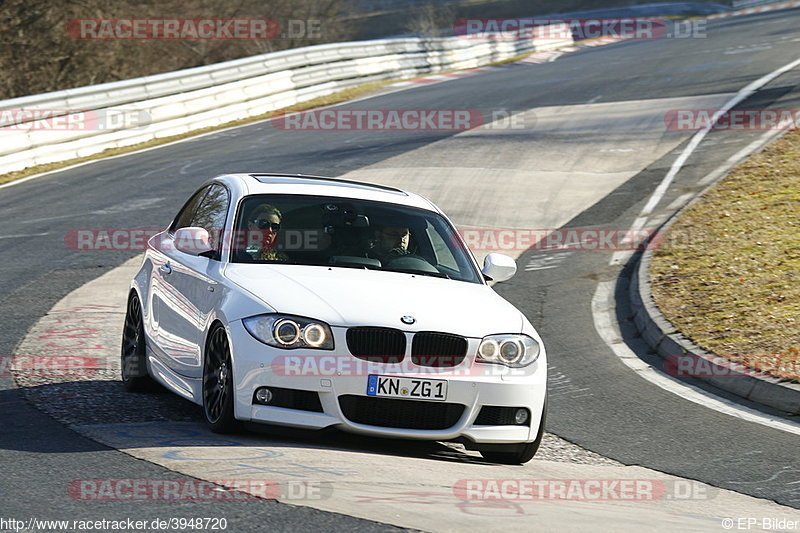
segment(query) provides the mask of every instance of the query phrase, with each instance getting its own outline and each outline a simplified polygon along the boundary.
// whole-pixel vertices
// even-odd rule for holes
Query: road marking
[[[191,161],[183,165],[179,170],[179,174],[184,175],[188,174],[188,169],[193,166],[193,165],[198,164],[203,162],[203,160],[197,160],[195,161]]]
[[[759,43],[761,44],[747,45],[727,48],[723,53],[727,55],[732,55],[744,53],[750,53],[762,51],[772,49],[773,45],[769,43]]]
[[[735,166],[751,154],[762,148],[776,137],[789,131],[784,127],[791,123],[791,119],[782,121],[775,130],[769,131],[727,159],[725,163],[699,181],[697,185],[702,187],[712,183],[719,178],[727,173]],[[679,197],[665,209],[668,213],[681,207],[689,197],[695,193],[688,193]],[[631,233],[643,228],[645,224],[648,220],[648,216],[639,216],[631,226]],[[621,264],[620,257],[617,252],[613,255],[609,264],[614,265]],[[660,223],[652,225],[656,228]]]
[[[611,315],[602,310],[602,303],[609,293],[613,296],[613,288],[602,287],[610,281],[599,284],[592,303],[593,316],[596,328],[601,337],[625,364],[656,385],[688,400],[729,415],[800,435],[800,425],[774,418],[759,412],[716,397],[699,388],[682,383],[655,370],[644,362],[624,344],[616,331],[611,325]],[[700,186],[708,185],[731,170],[735,165],[773,140],[777,136],[786,132],[782,127],[787,123],[783,121],[776,130],[767,132],[738,152],[728,158],[725,163],[698,182]],[[694,193],[687,193],[680,196],[667,207],[668,213],[681,207]],[[614,265],[623,264],[632,253],[628,252],[615,252],[609,264]],[[648,217],[640,217],[633,224],[636,229],[643,227]],[[635,363],[630,357],[636,357]]]
[[[694,193],[685,193],[674,200],[667,208],[667,212],[671,212],[675,211],[679,209],[691,199],[694,195]]]
[[[36,237],[49,235],[49,232],[43,232],[41,233],[24,234],[4,235],[0,235],[0,239],[19,238]]]
[[[661,200],[677,175],[700,144],[714,127],[722,116],[734,107],[751,96],[764,86],[778,77],[800,65],[800,58],[766,75],[751,83],[738,92],[734,97],[715,113],[708,125],[703,129],[695,134],[689,144],[680,154],[673,164],[665,177],[660,183],[650,197],[648,201],[632,224],[630,229],[633,233],[643,228],[652,212]],[[739,154],[771,135],[778,135],[774,131],[770,131],[761,138],[744,149]],[[619,257],[612,257],[609,265],[619,264]]]
[[[622,239],[621,244],[628,245],[630,249],[615,251],[612,255],[609,265],[613,266],[625,264],[641,246],[645,245],[645,237],[637,235],[633,231],[629,231],[629,233]],[[665,213],[650,220],[650,226],[653,231],[666,221],[669,215]],[[691,196],[691,194],[687,194],[686,196]]]
[[[148,209],[162,202],[164,198],[144,198],[140,199],[132,200],[126,202],[107,207],[99,210],[92,211],[90,214],[97,215],[104,215]]]
[[[788,131],[783,129],[790,121],[784,121],[774,130],[768,131],[760,137],[732,156],[721,166],[698,182],[698,185],[704,186],[714,182],[717,179],[728,172],[740,162],[751,154],[757,151],[770,142],[776,137]]]
[[[753,82],[742,89],[713,116],[709,124],[703,129],[694,135],[691,141],[673,164],[666,176],[658,186],[640,213],[640,217],[646,217],[650,214],[663,197],[672,182],[702,141],[714,127],[721,117],[734,107],[751,96],[764,86],[778,77],[800,65],[800,58]]]
[[[643,361],[627,346],[614,326],[615,315],[615,304],[613,300],[615,281],[600,282],[592,300],[592,312],[595,329],[603,340],[614,352],[622,362],[641,377],[654,384],[687,400],[730,416],[790,433],[800,435],[800,424],[762,413],[754,409],[742,406],[718,397],[699,388],[682,382],[655,369]]]
[[[548,256],[535,258],[530,260],[523,270],[527,271],[534,271],[551,269],[556,268],[574,254],[574,252],[556,252]]]

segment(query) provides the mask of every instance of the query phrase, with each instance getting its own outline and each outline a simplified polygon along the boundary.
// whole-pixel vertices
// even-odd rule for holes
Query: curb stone
[[[701,358],[708,362],[711,376],[692,376],[720,389],[754,402],[771,407],[790,414],[800,414],[800,384],[762,374],[754,376],[752,370],[741,364],[729,362],[701,348],[685,337],[667,320],[657,307],[652,296],[650,283],[649,270],[653,249],[649,248],[642,254],[640,261],[634,267],[630,287],[630,301],[634,315],[634,322],[641,336],[661,359],[685,355]],[[686,206],[674,214],[658,230],[659,234],[666,232],[684,210],[702,196],[702,191]]]

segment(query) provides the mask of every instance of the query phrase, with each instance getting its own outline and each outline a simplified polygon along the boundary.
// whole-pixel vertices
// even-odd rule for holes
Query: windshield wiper
[[[323,266],[341,268],[359,269],[372,270],[381,270],[381,268],[373,265],[354,263],[337,263],[333,264],[329,263],[325,263],[323,264],[319,264],[319,266]]]
[[[306,266],[315,266],[333,268],[365,269],[370,270],[381,270],[379,267],[372,265],[353,262],[352,263],[344,262],[331,263],[325,262],[292,262],[291,264]]]
[[[315,266],[333,268],[337,268],[360,269],[378,271],[402,273],[433,277],[445,279],[454,279],[444,273],[413,269],[393,269],[383,268],[370,264],[339,262],[341,263],[314,262],[280,261],[261,262],[260,264],[288,265],[311,266]]]
[[[381,269],[384,271],[403,273],[433,277],[447,279],[452,279],[449,275],[439,272],[433,272],[421,270],[413,269]]]

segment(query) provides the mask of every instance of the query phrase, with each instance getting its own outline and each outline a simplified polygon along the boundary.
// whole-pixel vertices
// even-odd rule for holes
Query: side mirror
[[[199,227],[187,227],[176,230],[174,236],[174,245],[177,250],[191,255],[198,256],[214,251],[214,246],[211,245],[208,231]]]
[[[517,266],[515,260],[507,255],[496,253],[492,253],[485,256],[482,272],[485,276],[496,282],[506,281],[514,276],[517,270]]]

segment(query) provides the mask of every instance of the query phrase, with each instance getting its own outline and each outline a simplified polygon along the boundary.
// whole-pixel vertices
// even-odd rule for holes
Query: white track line
[[[631,226],[630,230],[632,234],[643,228],[652,212],[661,200],[677,175],[708,134],[716,125],[720,118],[737,105],[751,96],[764,86],[778,77],[800,65],[800,58],[751,83],[742,89],[719,110],[715,113],[707,126],[695,134],[689,144],[674,162],[667,174],[657,187]],[[763,144],[763,140],[779,133],[771,131],[741,151],[730,159],[737,158],[740,154],[744,153],[753,146]],[[612,257],[609,265],[619,264],[619,257]],[[704,179],[711,181],[711,175]]]
[[[738,92],[734,97],[715,113],[708,125],[700,131],[696,133],[689,144],[675,161],[666,176],[658,186],[640,213],[640,217],[634,224],[634,229],[640,229],[644,224],[644,220],[639,227],[635,226],[643,217],[647,217],[660,201],[676,176],[699,145],[717,123],[719,119],[734,107],[751,96],[764,86],[778,77],[800,65],[800,58],[751,83]]]
[[[789,128],[783,129],[793,122],[791,121],[784,121],[774,130],[767,131],[766,133],[738,152],[730,157],[722,166],[698,182],[698,185],[703,186],[713,183],[717,179],[728,172],[741,161],[770,142],[776,137],[787,132]]]
[[[592,300],[592,312],[595,329],[606,344],[610,347],[623,363],[640,376],[654,384],[687,400],[730,416],[800,436],[800,424],[768,415],[756,410],[742,406],[709,393],[702,389],[682,382],[655,369],[640,359],[624,342],[614,326],[615,308],[613,300],[615,281],[600,282]]]
[[[592,301],[592,312],[595,328],[604,341],[627,366],[652,383],[685,399],[725,414],[780,430],[800,435],[800,424],[774,417],[720,398],[697,387],[689,385],[655,370],[640,359],[623,341],[614,326],[613,282],[600,282]],[[667,174],[652,195],[631,227],[631,233],[644,227],[653,210],[661,200],[674,179],[701,142],[717,123],[720,117],[774,79],[800,65],[800,58],[746,86],[713,116],[710,124],[694,136],[689,144],[675,161]],[[769,131],[732,156],[721,166],[698,182],[700,186],[709,184],[729,171],[736,164],[765,145],[784,131],[782,122],[775,131]],[[609,265],[620,265],[628,256],[623,252],[615,252],[610,260]],[[686,200],[689,195],[683,195],[673,202],[668,211],[675,209]]]

